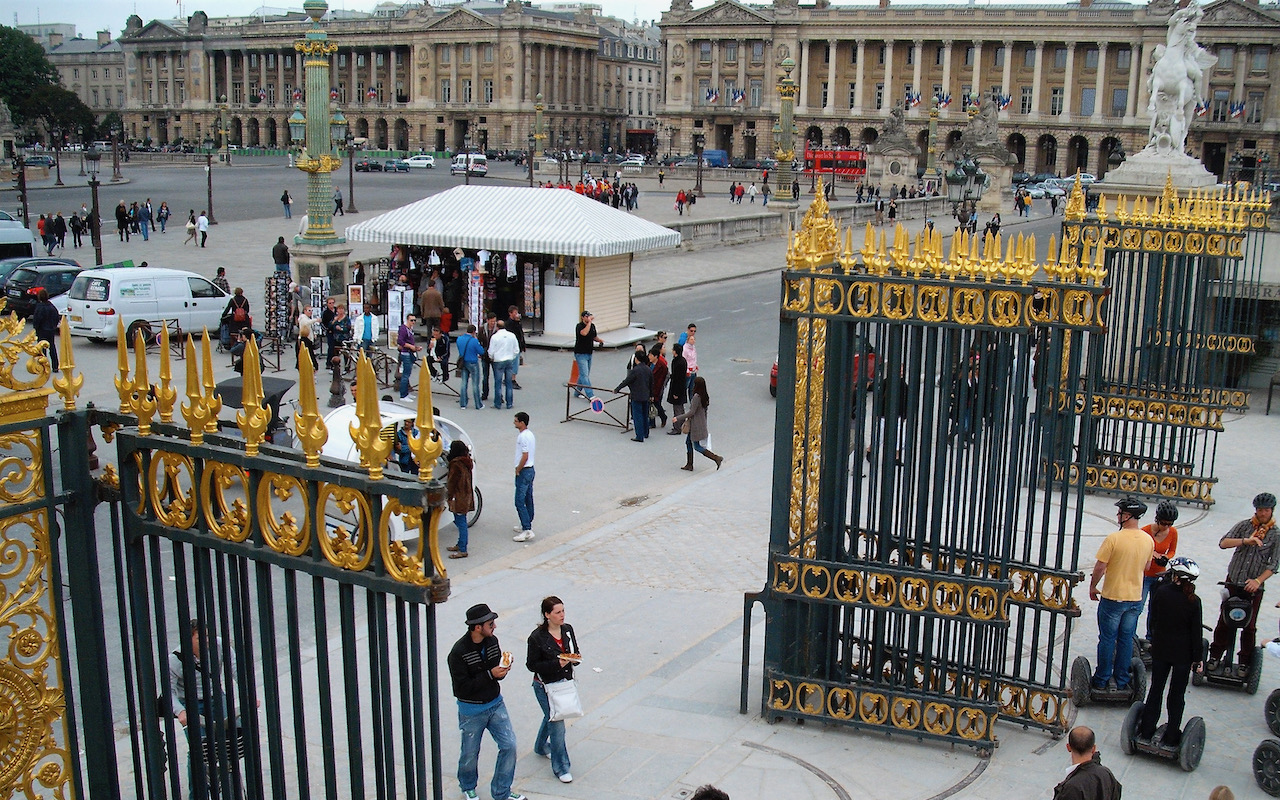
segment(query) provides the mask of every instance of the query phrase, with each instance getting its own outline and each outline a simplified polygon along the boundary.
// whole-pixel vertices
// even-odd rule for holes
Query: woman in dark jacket
[[[677,342],[672,348],[673,356],[671,360],[669,372],[670,376],[670,391],[667,399],[672,405],[672,413],[673,417],[683,414],[688,397],[687,362],[683,355],[683,345]],[[673,422],[672,428],[668,431],[668,435],[677,435],[681,433],[679,425]]]
[[[652,346],[650,353],[652,368],[652,403],[651,408],[660,421],[660,427],[665,428],[668,418],[662,403],[665,385],[669,372],[669,368],[663,352],[663,346],[661,341]]]
[[[563,602],[557,596],[548,596],[541,601],[542,623],[534,629],[528,638],[526,666],[534,674],[533,687],[536,698],[543,711],[543,720],[534,742],[534,753],[550,758],[553,771],[562,783],[571,783],[570,761],[565,742],[565,721],[550,721],[550,709],[545,684],[573,679],[574,663],[580,660],[580,650],[572,627],[564,622],[565,613]]]
[[[59,368],[59,360],[56,344],[60,329],[61,315],[49,299],[47,289],[40,287],[35,290],[36,303],[31,316],[31,323],[38,340],[48,343],[48,354],[52,371],[56,372]]]
[[[446,499],[459,534],[457,543],[447,548],[452,559],[459,559],[468,557],[468,529],[467,516],[474,508],[473,460],[466,444],[459,439],[455,439],[450,446],[448,458],[449,463],[446,484]]]
[[[688,471],[693,471],[693,455],[695,450],[714,462],[718,471],[724,458],[712,452],[706,446],[709,440],[709,432],[707,424],[707,411],[709,407],[709,394],[706,387],[705,379],[700,376],[695,378],[692,395],[688,412],[679,415],[673,418],[673,425],[682,426],[688,422],[688,429],[686,437],[687,463],[680,469]]]
[[[1152,667],[1149,690],[1137,732],[1139,738],[1150,740],[1155,734],[1161,711],[1161,696],[1167,679],[1169,683],[1167,700],[1168,720],[1160,745],[1177,748],[1181,740],[1181,724],[1185,703],[1185,693],[1191,670],[1200,664],[1202,657],[1202,604],[1195,592],[1195,580],[1200,571],[1195,561],[1185,557],[1176,557],[1168,562],[1165,579],[1150,594],[1151,616],[1151,645]]]

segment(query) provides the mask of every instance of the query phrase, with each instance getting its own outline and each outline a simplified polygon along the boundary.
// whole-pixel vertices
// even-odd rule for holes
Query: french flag
[[[337,88],[331,88],[330,97],[331,101],[336,102],[339,97],[339,93]]]
[[[378,95],[376,88],[371,86],[367,91],[367,97],[370,99],[375,99]]]

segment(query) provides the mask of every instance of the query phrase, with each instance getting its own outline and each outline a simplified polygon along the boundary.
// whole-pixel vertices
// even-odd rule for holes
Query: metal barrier
[[[607,388],[570,382],[566,384],[565,417],[561,422],[582,421],[614,427],[619,427],[623,432],[631,431],[630,400],[629,393],[620,392]],[[593,404],[576,411],[572,410],[573,396],[587,389],[596,395],[605,394],[609,399],[600,398],[600,410],[596,411]],[[625,404],[620,419],[609,406],[621,401]]]

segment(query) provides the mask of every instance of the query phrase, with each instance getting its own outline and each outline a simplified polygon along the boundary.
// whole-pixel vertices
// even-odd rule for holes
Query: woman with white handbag
[[[565,719],[582,716],[583,712],[573,675],[574,666],[582,659],[573,628],[564,622],[565,612],[563,602],[557,596],[548,596],[541,601],[542,623],[528,636],[527,668],[534,673],[533,690],[544,715],[534,743],[534,753],[550,758],[553,771],[562,783],[572,783],[569,757],[565,741]]]

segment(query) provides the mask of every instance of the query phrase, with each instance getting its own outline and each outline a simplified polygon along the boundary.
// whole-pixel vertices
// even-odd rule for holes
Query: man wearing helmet
[[[1263,595],[1263,583],[1276,572],[1280,558],[1280,533],[1276,531],[1273,514],[1277,499],[1272,493],[1257,494],[1253,502],[1255,513],[1252,517],[1236,524],[1219,542],[1220,549],[1235,549],[1229,563],[1225,585],[1228,596],[1248,599],[1251,603],[1251,610],[1247,622],[1241,627],[1239,656],[1235,666],[1235,677],[1241,678],[1247,677],[1256,644],[1256,621]],[[1210,649],[1208,667],[1210,671],[1217,671],[1222,660],[1235,643],[1235,627],[1220,614]]]
[[[1144,572],[1142,591],[1142,603],[1147,604],[1149,594],[1165,572],[1167,564],[1177,555],[1178,531],[1173,524],[1178,518],[1179,513],[1177,506],[1167,500],[1157,505],[1154,524],[1143,526],[1142,530],[1150,535],[1154,542],[1154,554],[1152,562]],[[1151,611],[1148,607],[1144,639],[1151,641]]]
[[[1161,744],[1175,749],[1180,743],[1182,718],[1185,705],[1185,692],[1192,668],[1197,665],[1202,656],[1201,641],[1202,604],[1195,592],[1195,581],[1200,571],[1195,561],[1185,557],[1174,557],[1168,562],[1166,579],[1160,582],[1151,594],[1151,644],[1152,666],[1150,687],[1137,731],[1138,738],[1150,740],[1155,734],[1161,711],[1161,696],[1167,679],[1169,683],[1167,699],[1168,720]]]
[[[1142,577],[1152,558],[1154,548],[1153,539],[1139,528],[1139,520],[1148,508],[1136,498],[1126,498],[1116,503],[1120,529],[1108,536],[1098,551],[1090,582],[1089,597],[1098,602],[1097,616],[1099,631],[1097,654],[1098,663],[1093,679],[1093,688],[1123,690],[1128,688],[1134,637],[1142,607]],[[1106,580],[1101,592],[1097,586],[1105,574]]]

